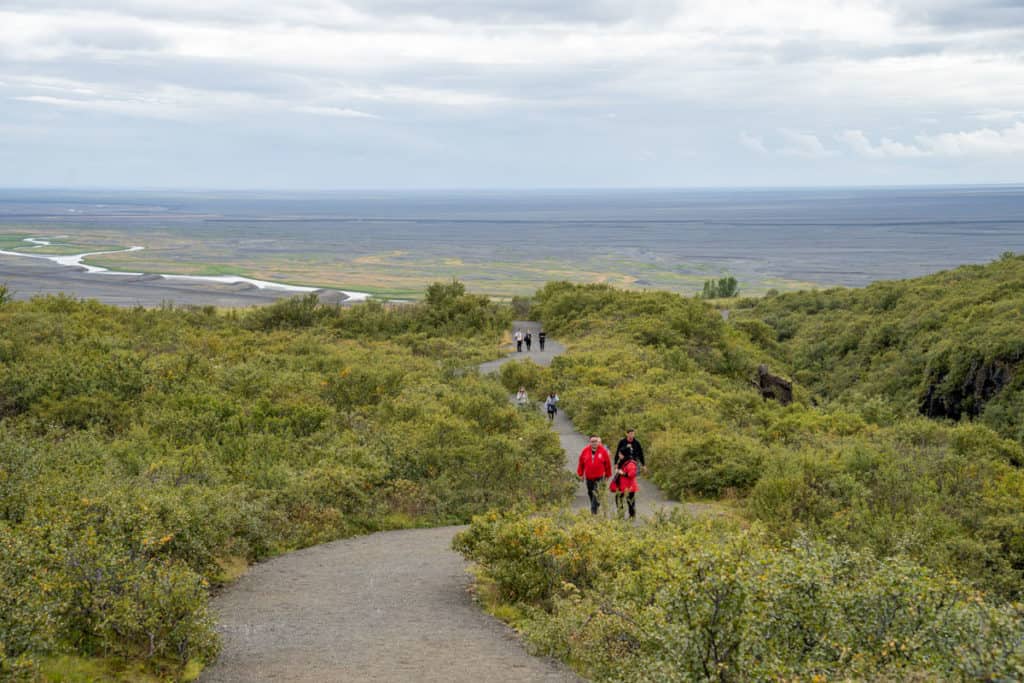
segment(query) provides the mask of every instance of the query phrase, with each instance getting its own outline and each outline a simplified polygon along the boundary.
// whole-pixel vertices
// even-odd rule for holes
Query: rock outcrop
[[[988,362],[978,360],[973,363],[957,387],[946,387],[948,371],[941,373],[928,383],[928,387],[919,407],[920,413],[933,418],[947,418],[958,420],[965,416],[976,417],[981,413],[986,403],[994,397],[1012,380],[1016,365],[1013,361],[996,359]]]
[[[792,388],[792,382],[774,374],[770,373],[766,365],[763,364],[758,367],[758,380],[754,383],[758,388],[762,396],[762,398],[766,400],[770,398],[776,400],[782,405],[787,405],[791,403],[793,399]]]

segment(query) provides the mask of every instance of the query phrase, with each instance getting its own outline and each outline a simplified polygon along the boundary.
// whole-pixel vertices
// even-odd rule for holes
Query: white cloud
[[[103,112],[112,114],[161,119],[175,119],[184,117],[187,112],[173,103],[150,100],[126,100],[105,98],[101,99],[81,99],[40,95],[13,97],[14,100],[47,106],[69,109]]]
[[[816,135],[783,128],[780,133],[786,140],[788,144],[779,150],[781,155],[809,159],[821,159],[834,156],[835,152],[826,148]]]
[[[336,92],[347,97],[372,101],[392,102],[457,107],[479,107],[514,102],[512,98],[492,94],[432,88],[385,85],[375,87],[339,85],[335,87]]]
[[[931,155],[952,157],[1024,155],[1024,121],[1018,121],[1014,126],[1000,130],[995,130],[986,128],[980,130],[932,135],[920,135],[915,137],[918,146]]]
[[[329,106],[300,106],[292,108],[295,112],[314,115],[347,118],[380,118],[373,114],[349,108],[345,108]]]
[[[847,130],[837,137],[859,156],[874,159],[909,159],[929,157],[999,157],[1024,155],[1024,121],[1018,121],[1013,126],[1000,130],[986,128],[972,131],[952,132],[936,134],[918,134],[911,145],[884,138],[876,145],[860,130]]]
[[[916,158],[927,155],[918,147],[893,141],[887,138],[882,138],[878,145],[874,145],[861,130],[847,130],[837,137],[841,142],[845,142],[855,153],[863,157],[876,159],[887,158]]]
[[[395,158],[394,141],[402,139],[402,149],[444,148],[451,164],[466,164],[465,179],[477,183],[480,168],[501,169],[504,155],[546,157],[558,148],[566,162],[546,166],[562,185],[595,175],[595,167],[619,168],[625,182],[636,182],[623,160],[638,138],[680,140],[679,148],[722,167],[749,165],[753,154],[812,160],[833,158],[828,170],[862,172],[850,159],[903,159],[899,168],[925,170],[918,177],[942,180],[936,158],[1005,159],[1018,151],[1018,123],[1024,116],[1024,26],[1014,0],[580,0],[203,0],[0,0],[0,99],[13,106],[0,106],[0,125],[28,125],[44,106],[64,114],[50,117],[55,139],[77,127],[117,127],[111,116],[132,116],[142,132],[148,119],[180,119],[210,127],[245,120],[227,133],[272,130],[279,147],[341,143],[340,128],[359,132],[352,146],[383,165]],[[352,126],[308,126],[299,115],[352,120]],[[617,112],[616,125],[592,128],[596,112]],[[817,184],[829,178],[808,175],[811,164],[783,163]],[[651,182],[679,182],[667,161],[660,179],[651,174]],[[423,167],[435,169],[439,155],[423,153]],[[379,117],[380,125],[356,125]]]
[[[221,117],[230,118],[255,110],[267,113],[295,113],[342,118],[367,119],[379,117],[374,114],[351,108],[323,104],[309,105],[296,105],[285,100],[246,93],[192,89],[162,84],[152,89],[138,90],[105,87],[101,84],[84,84],[64,79],[42,80],[25,81],[23,87],[42,91],[47,94],[15,95],[9,99],[39,105],[65,109],[102,112],[141,118],[193,120]]]
[[[769,151],[766,147],[762,137],[751,135],[744,131],[740,133],[739,142],[748,149],[763,155],[769,154]]]
[[[1009,110],[997,108],[992,108],[976,112],[972,114],[973,118],[984,121],[1015,121],[1019,119],[1024,119],[1024,111],[1020,110]]]

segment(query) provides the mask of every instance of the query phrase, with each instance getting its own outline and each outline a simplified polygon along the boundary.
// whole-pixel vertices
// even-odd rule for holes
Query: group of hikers
[[[589,444],[580,452],[576,473],[579,480],[585,481],[592,515],[597,515],[601,504],[604,482],[610,478],[609,489],[614,494],[617,515],[622,518],[627,511],[631,520],[636,518],[636,495],[639,490],[637,477],[641,470],[646,473],[646,468],[643,449],[633,429],[628,429],[618,444],[613,459],[598,435],[589,436]],[[513,335],[517,352],[522,352],[524,342],[529,353],[532,343],[532,331],[516,329]],[[558,394],[552,390],[544,400],[544,407],[549,420],[553,420],[557,412]],[[530,403],[525,386],[521,385],[513,400],[519,407],[529,407]],[[537,334],[540,351],[545,349],[546,333],[541,330]]]
[[[559,398],[556,392],[551,391],[544,401],[544,407],[549,420],[553,420],[557,410],[557,405]],[[516,395],[514,401],[519,407],[528,407],[530,404],[527,392],[524,386],[521,386]]]
[[[524,343],[528,353],[531,349],[533,338],[532,330],[528,329],[524,332],[522,329],[518,329],[513,333],[513,338],[516,344],[516,352],[522,352]],[[542,328],[537,335],[539,346],[539,350],[543,352],[545,348],[546,337],[546,333]]]
[[[602,497],[599,493],[606,479],[611,479],[609,490],[614,493],[617,515],[622,518],[625,507],[631,520],[636,518],[636,494],[639,490],[637,479],[640,469],[646,470],[643,449],[640,443],[635,437],[635,430],[630,428],[619,442],[613,460],[598,435],[590,436],[588,445],[584,447],[579,456],[576,476],[586,484],[592,515],[598,514]]]
[[[600,505],[599,491],[605,479],[610,479],[609,490],[614,493],[617,512],[621,518],[625,507],[631,520],[636,517],[636,495],[638,491],[637,476],[640,470],[646,471],[643,447],[636,438],[634,429],[629,429],[619,442],[613,460],[599,436],[593,434],[589,439],[589,444],[583,448],[579,456],[577,471],[578,478],[585,481],[592,514],[597,515]],[[559,399],[556,392],[552,391],[545,399],[544,406],[549,420],[554,420]],[[521,386],[515,396],[514,402],[521,407],[531,406],[525,386]]]

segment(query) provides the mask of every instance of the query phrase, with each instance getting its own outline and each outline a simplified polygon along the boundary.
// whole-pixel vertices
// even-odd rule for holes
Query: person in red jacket
[[[635,498],[638,487],[636,476],[638,464],[632,452],[627,450],[617,465],[615,474],[610,485],[610,491],[614,492],[618,518],[623,516],[623,502],[627,504],[629,517],[632,521],[636,516],[636,502]]]
[[[598,486],[602,485],[603,480],[612,475],[610,456],[606,448],[602,445],[600,437],[593,435],[590,439],[589,445],[584,447],[580,454],[577,471],[577,476],[586,481],[588,495],[590,502],[592,514],[597,514],[600,503],[597,493]]]

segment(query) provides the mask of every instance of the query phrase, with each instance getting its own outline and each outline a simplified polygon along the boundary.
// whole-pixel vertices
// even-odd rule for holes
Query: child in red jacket
[[[623,514],[623,501],[627,504],[629,517],[632,521],[636,516],[636,505],[635,496],[638,489],[637,478],[637,463],[632,453],[626,450],[617,466],[616,473],[610,484],[610,491],[614,492],[617,514],[621,518]]]
[[[580,454],[577,471],[578,477],[586,480],[588,497],[590,501],[592,515],[597,514],[600,503],[597,493],[597,487],[602,483],[604,478],[610,477],[612,473],[610,456],[607,450],[601,443],[601,438],[595,435],[590,437],[590,444],[584,447]]]

